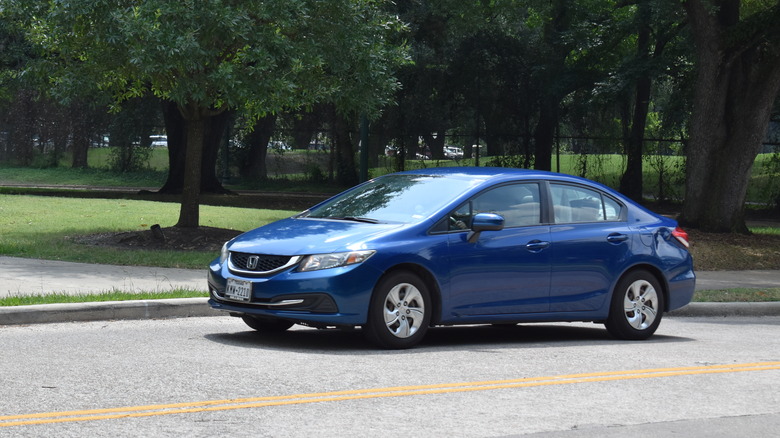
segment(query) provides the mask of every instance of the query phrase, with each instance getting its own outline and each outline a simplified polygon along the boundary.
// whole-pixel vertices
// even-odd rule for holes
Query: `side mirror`
[[[474,243],[478,240],[479,236],[482,231],[499,231],[503,229],[505,220],[501,215],[490,213],[479,213],[473,217],[472,222],[471,231],[468,236],[469,243]]]

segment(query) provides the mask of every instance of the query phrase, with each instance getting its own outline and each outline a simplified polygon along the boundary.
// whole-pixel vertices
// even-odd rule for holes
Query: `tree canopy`
[[[150,94],[176,104],[187,126],[185,177],[179,226],[198,226],[198,200],[205,124],[209,118],[229,109],[240,109],[252,117],[327,100],[337,101],[341,110],[374,113],[387,101],[396,85],[392,65],[403,58],[403,45],[389,44],[395,33],[402,29],[402,23],[382,10],[383,2],[374,0],[192,0],[176,1],[162,0],[132,1],[74,0],[66,2],[7,0],[7,9],[25,24],[30,38],[43,54],[29,69],[48,80],[53,94],[67,97],[79,94],[87,86],[111,93],[116,106],[131,98]]]

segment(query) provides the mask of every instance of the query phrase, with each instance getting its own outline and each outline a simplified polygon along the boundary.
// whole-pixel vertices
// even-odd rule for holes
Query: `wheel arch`
[[[661,287],[664,300],[663,301],[664,307],[663,311],[668,313],[669,307],[669,286],[667,281],[661,270],[657,267],[651,264],[644,263],[633,266],[627,270],[619,277],[615,283],[615,289],[619,283],[621,279],[633,272],[640,271],[646,271],[655,277]],[[616,292],[613,288],[613,294]]]
[[[377,284],[385,277],[399,271],[406,271],[411,272],[419,276],[429,289],[429,293],[432,301],[432,309],[430,325],[434,325],[440,321],[441,310],[442,306],[441,301],[441,290],[438,282],[430,271],[421,265],[413,263],[402,263],[387,269],[377,282]]]

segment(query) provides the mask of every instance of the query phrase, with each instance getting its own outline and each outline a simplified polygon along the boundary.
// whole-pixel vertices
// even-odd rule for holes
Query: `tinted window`
[[[612,221],[620,219],[621,205],[612,199],[603,196],[600,192],[582,187],[556,184],[550,184],[554,211],[554,218],[556,223],[570,223],[604,221]]]
[[[449,225],[450,230],[470,229],[471,219],[477,213],[493,213],[501,215],[505,220],[505,227],[536,225],[540,223],[540,200],[538,184],[530,183],[526,184],[515,184],[498,187],[482,193],[478,195],[452,213]]]

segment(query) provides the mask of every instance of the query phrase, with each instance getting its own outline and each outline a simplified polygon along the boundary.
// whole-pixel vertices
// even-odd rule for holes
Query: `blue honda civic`
[[[694,294],[695,279],[687,234],[672,220],[649,211],[609,188],[583,178],[547,172],[515,169],[471,167],[422,169],[381,176],[357,186],[292,217],[249,231],[226,243],[209,268],[210,306],[238,317],[257,331],[284,331],[296,323],[313,327],[360,328],[370,340],[382,348],[407,348],[418,344],[431,326],[469,324],[512,324],[522,322],[587,321],[603,323],[610,334],[619,339],[646,339],[656,331],[664,313],[687,305]]]

